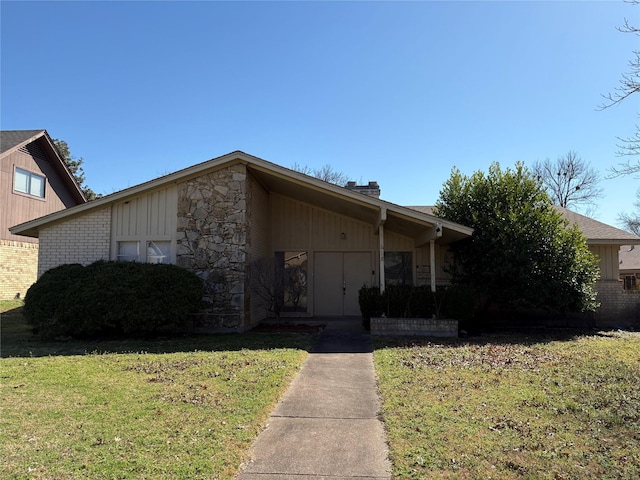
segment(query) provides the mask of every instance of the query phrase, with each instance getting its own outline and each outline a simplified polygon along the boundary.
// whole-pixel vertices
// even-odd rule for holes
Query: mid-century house
[[[238,151],[214,159],[75,207],[12,227],[12,233],[40,239],[39,274],[64,263],[87,264],[102,259],[173,263],[196,272],[204,281],[207,292],[215,300],[210,319],[211,325],[245,330],[266,317],[265,303],[252,290],[252,263],[257,259],[276,258],[286,267],[297,267],[304,291],[284,307],[297,316],[359,316],[358,291],[364,284],[413,283],[435,286],[448,280],[443,270],[449,244],[471,235],[473,229],[380,200],[378,185],[339,187]]]
[[[86,202],[82,192],[64,163],[46,130],[0,131],[0,299],[23,297],[29,287],[37,278],[38,252],[38,238],[11,233],[8,227]]]
[[[448,245],[472,235],[472,229],[434,216],[431,207],[403,207],[379,199],[380,189],[375,181],[361,187],[350,181],[345,188],[328,183],[241,152],[234,152],[82,205],[15,226],[11,232],[40,239],[39,274],[64,263],[86,264],[102,259],[173,263],[196,272],[203,280],[214,306],[209,316],[210,326],[245,330],[268,316],[264,301],[255,292],[256,260],[273,258],[285,269],[295,267],[298,291],[286,298],[285,313],[297,316],[359,316],[358,291],[362,285],[414,284],[435,286],[449,282],[446,266],[449,261]],[[581,228],[591,249],[600,259],[601,278],[597,288],[602,306],[593,320],[602,325],[617,325],[622,316],[635,317],[640,295],[627,295],[619,280],[618,252],[621,245],[640,243],[639,237],[561,208],[564,216]]]
[[[640,290],[640,244],[633,245],[625,245],[620,248],[619,257],[619,263],[620,279],[624,286],[624,290]]]

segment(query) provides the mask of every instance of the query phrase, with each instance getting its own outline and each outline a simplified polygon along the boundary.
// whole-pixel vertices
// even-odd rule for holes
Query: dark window
[[[384,256],[385,272],[385,285],[413,285],[412,252],[385,252]]]
[[[306,251],[302,252],[298,251],[294,252],[288,251],[286,252],[276,252],[275,256],[282,267],[280,274],[283,275],[283,312],[307,312],[307,289],[308,255]]]

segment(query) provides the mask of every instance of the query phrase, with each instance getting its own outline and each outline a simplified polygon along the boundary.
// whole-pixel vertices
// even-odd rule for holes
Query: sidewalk
[[[271,415],[266,429],[258,436],[251,453],[251,460],[236,478],[240,480],[261,480],[328,479],[335,480],[359,478],[374,479],[391,479],[391,470],[383,427],[377,416],[379,407],[369,335],[354,321],[328,321],[327,326],[301,369]]]

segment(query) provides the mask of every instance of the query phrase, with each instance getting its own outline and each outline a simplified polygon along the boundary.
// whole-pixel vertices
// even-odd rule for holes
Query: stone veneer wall
[[[206,299],[211,303],[207,312],[201,315],[198,326],[210,329],[230,329],[243,330],[246,326],[245,290],[247,291],[246,245],[247,227],[247,171],[244,165],[236,164],[187,181],[178,186],[178,207],[176,264],[194,272],[204,280]]]
[[[606,281],[602,280],[597,282],[596,289],[598,293],[597,300],[602,304],[596,312],[594,317],[596,326],[601,327],[611,327],[618,326],[627,327],[632,326],[638,328],[640,327],[640,291],[636,290],[624,290],[621,281]]]
[[[37,280],[38,260],[38,243],[21,242],[10,240],[0,240],[0,299],[13,299],[18,295],[23,299],[27,290]]]

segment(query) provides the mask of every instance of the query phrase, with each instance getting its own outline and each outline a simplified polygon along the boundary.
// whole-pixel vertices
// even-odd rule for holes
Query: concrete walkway
[[[258,437],[252,449],[251,460],[236,478],[240,480],[258,480],[365,479],[391,479],[391,470],[383,426],[377,417],[380,407],[377,391],[370,339],[356,320],[343,321],[329,320],[318,342],[270,417],[266,428]]]

